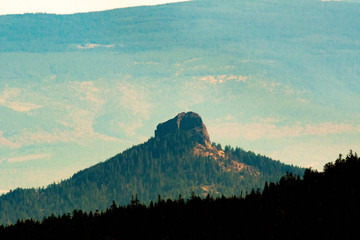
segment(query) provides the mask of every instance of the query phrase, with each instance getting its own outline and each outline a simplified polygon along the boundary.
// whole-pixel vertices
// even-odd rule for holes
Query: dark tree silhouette
[[[73,210],[72,214],[54,215],[44,218],[41,222],[33,220],[18,220],[16,224],[8,226],[0,226],[0,239],[122,239],[129,236],[133,239],[267,239],[307,239],[311,238],[328,239],[354,239],[357,234],[358,221],[356,220],[360,213],[360,160],[356,153],[351,152],[344,158],[340,157],[333,163],[325,164],[323,173],[307,169],[303,178],[291,173],[285,174],[278,183],[266,183],[263,191],[253,189],[245,197],[237,196],[226,197],[222,196],[214,197],[208,194],[204,199],[193,192],[189,198],[185,199],[180,195],[176,200],[169,199],[165,200],[159,195],[156,203],[151,202],[149,206],[142,204],[135,195],[127,206],[117,206],[115,200],[107,211],[88,214],[80,210]]]

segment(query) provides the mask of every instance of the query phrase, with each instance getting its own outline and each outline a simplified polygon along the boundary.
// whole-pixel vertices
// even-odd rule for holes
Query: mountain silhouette
[[[160,197],[167,198],[176,198],[180,195],[187,198],[194,194],[205,196],[209,194],[216,196],[242,195],[254,188],[261,188],[266,181],[278,181],[287,171],[302,176],[304,169],[284,164],[266,157],[228,146],[223,149],[220,144],[211,143],[205,126],[199,114],[192,112],[180,113],[174,118],[159,124],[155,131],[155,137],[150,138],[147,142],[133,147],[103,162],[74,174],[72,177],[57,184],[52,184],[45,188],[31,189],[16,189],[0,197],[0,224],[14,223],[19,219],[41,219],[52,214],[59,215],[70,212],[74,209],[80,209],[87,211],[104,210],[115,200],[117,204],[127,205],[135,195],[142,202],[147,203]]]

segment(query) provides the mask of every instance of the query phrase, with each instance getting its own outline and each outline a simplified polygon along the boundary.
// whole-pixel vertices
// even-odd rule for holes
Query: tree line
[[[147,204],[152,200],[156,199],[159,193],[164,198],[175,198],[181,193],[185,199],[190,197],[192,192],[202,197],[208,193],[216,197],[223,195],[227,196],[244,194],[254,188],[263,188],[265,181],[278,181],[287,171],[302,176],[304,169],[284,164],[266,157],[247,152],[239,148],[225,147],[226,162],[233,161],[246,164],[256,169],[260,174],[253,174],[247,171],[234,172],[225,170],[219,166],[219,162],[210,157],[194,155],[194,147],[197,142],[184,131],[159,138],[152,138],[147,142],[131,148],[106,161],[77,173],[70,178],[57,184],[52,184],[45,188],[16,189],[7,194],[0,197],[0,224],[7,224],[14,223],[19,219],[32,219],[40,220],[44,217],[52,214],[59,215],[70,212],[74,209],[81,209],[88,212],[96,209],[105,210],[114,200],[121,205],[126,205],[133,195],[137,194],[140,201]]]
[[[185,199],[180,195],[175,199],[164,199],[160,194],[156,201],[145,204],[141,203],[137,196],[133,196],[131,201],[128,205],[118,206],[114,201],[105,211],[85,212],[81,210],[74,210],[70,213],[56,216],[52,215],[44,218],[40,221],[32,220],[18,220],[16,224],[5,227],[0,226],[0,238],[59,239],[122,239],[129,236],[133,239],[265,239],[353,239],[358,234],[357,230],[360,194],[360,160],[356,153],[351,152],[344,158],[340,157],[333,163],[326,164],[322,173],[307,168],[303,177],[290,173],[285,174],[278,183],[265,183],[263,190],[253,189],[244,196],[216,197],[209,195],[205,197],[198,196],[193,193],[189,198]]]

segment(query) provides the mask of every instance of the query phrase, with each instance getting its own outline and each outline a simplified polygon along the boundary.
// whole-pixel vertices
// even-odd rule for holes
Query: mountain
[[[57,184],[51,184],[47,188],[31,189],[16,189],[0,197],[0,223],[13,223],[19,219],[40,219],[51,214],[60,215],[78,208],[85,211],[104,210],[109,206],[114,199],[117,204],[128,204],[131,198],[136,195],[141,202],[147,203],[158,198],[159,193],[162,198],[177,198],[180,194],[187,199],[193,193],[203,196],[210,194],[215,196],[226,195],[242,195],[254,188],[261,188],[266,181],[278,181],[287,171],[302,176],[303,169],[287,165],[263,156],[228,146],[223,149],[220,144],[211,143],[206,127],[199,115],[193,112],[179,113],[176,117],[158,125],[155,131],[155,137],[150,138],[147,142],[133,147],[103,162],[75,174],[70,178]]]
[[[104,212],[94,214],[75,209],[72,213],[59,216],[49,216],[40,221],[31,220],[19,221],[14,225],[5,227],[0,225],[0,239],[7,239],[85,239],[122,239],[129,236],[133,239],[256,239],[357,239],[358,231],[358,224],[360,193],[360,160],[356,153],[350,152],[345,159],[341,156],[333,163],[326,164],[322,173],[307,168],[302,179],[290,173],[283,176],[278,183],[265,184],[263,192],[253,191],[244,197],[235,196],[227,197],[216,197],[208,196],[204,198],[194,195],[186,200],[180,197],[176,199],[160,199],[147,205],[140,203],[135,197],[129,205],[119,207],[114,203]]]

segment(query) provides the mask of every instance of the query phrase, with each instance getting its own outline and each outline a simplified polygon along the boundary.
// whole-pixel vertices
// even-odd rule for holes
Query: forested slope
[[[302,175],[303,169],[287,165],[263,156],[257,155],[251,152],[247,152],[239,148],[225,147],[224,156],[218,157],[202,154],[194,154],[194,148],[202,147],[202,151],[222,151],[220,144],[206,147],[200,144],[201,140],[199,133],[193,134],[198,127],[197,125],[186,130],[172,130],[167,134],[153,137],[145,143],[131,148],[102,163],[76,173],[70,179],[51,185],[46,188],[34,189],[17,189],[5,195],[0,198],[0,223],[15,223],[18,218],[23,219],[31,218],[40,219],[53,213],[56,215],[70,212],[74,209],[80,209],[84,211],[105,210],[113,200],[120,204],[128,204],[132,196],[137,195],[140,201],[147,203],[158,198],[159,193],[163,198],[175,198],[180,194],[186,198],[193,193],[203,196],[209,193],[215,196],[223,195],[227,196],[244,194],[254,188],[261,188],[266,181],[277,181],[287,172]],[[202,119],[195,113],[195,120],[202,126]]]
[[[148,205],[144,205],[135,198],[126,206],[118,207],[115,202],[104,212],[87,213],[80,210],[75,210],[70,214],[46,217],[41,223],[33,220],[18,221],[16,225],[4,228],[0,226],[0,237],[12,238],[61,239],[121,239],[125,236],[130,236],[134,239],[278,239],[355,239],[358,234],[357,227],[357,217],[360,212],[359,204],[360,198],[360,158],[351,152],[344,160],[341,156],[333,163],[329,163],[324,168],[324,172],[318,172],[307,168],[303,180],[298,176],[289,173],[282,177],[279,183],[266,183],[263,192],[253,190],[245,197],[222,197],[214,198],[209,195],[203,198],[193,195],[187,201],[180,197],[176,199],[163,199],[159,197],[157,201]]]

